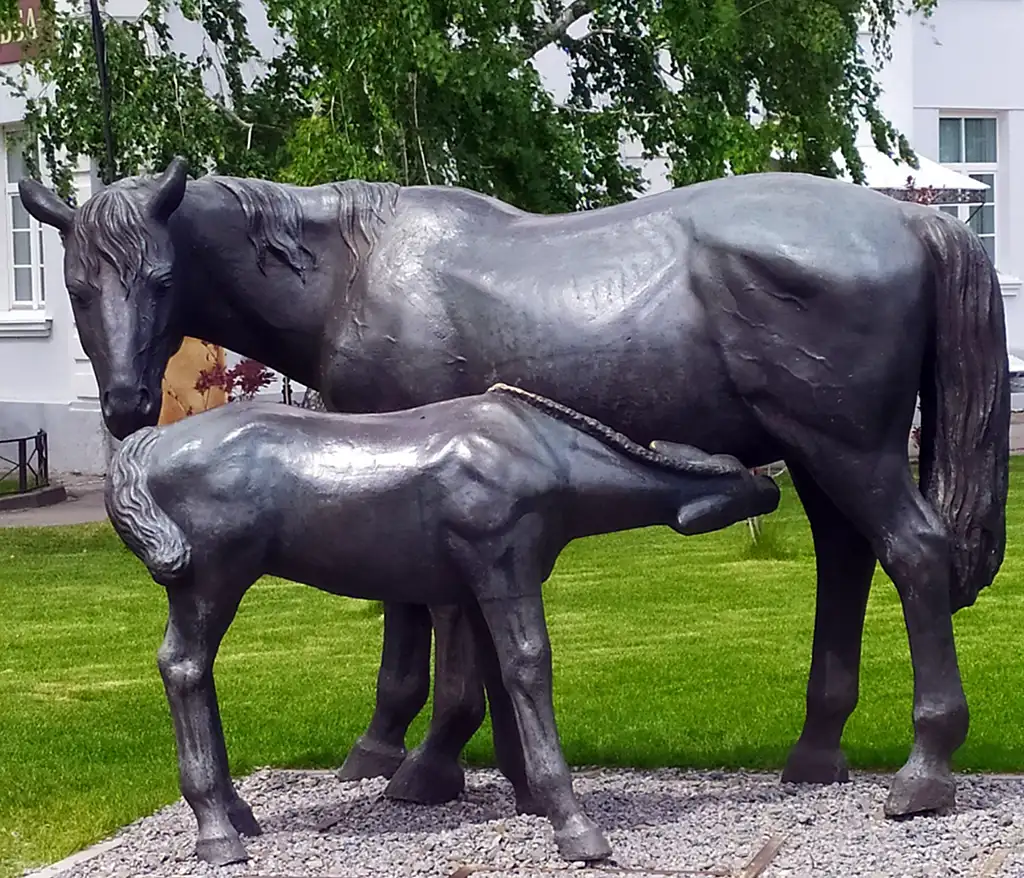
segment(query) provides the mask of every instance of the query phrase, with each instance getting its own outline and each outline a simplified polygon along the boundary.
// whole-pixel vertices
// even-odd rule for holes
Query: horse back
[[[482,392],[495,381],[515,384],[573,407],[644,443],[659,438],[735,455],[750,465],[777,459],[793,447],[780,418],[865,431],[861,441],[877,445],[896,412],[913,405],[931,313],[927,256],[909,228],[901,203],[851,184],[796,174],[764,174],[711,181],[599,210],[556,216],[530,215],[474,193],[437,187],[401,190],[396,209],[353,293],[328,329],[324,379],[327,397],[344,410],[385,411]]]

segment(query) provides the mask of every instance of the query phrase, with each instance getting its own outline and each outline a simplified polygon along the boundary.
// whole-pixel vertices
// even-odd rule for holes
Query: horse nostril
[[[138,392],[139,406],[140,410],[147,412],[151,411],[152,407],[152,398],[149,390],[145,387],[140,387]]]

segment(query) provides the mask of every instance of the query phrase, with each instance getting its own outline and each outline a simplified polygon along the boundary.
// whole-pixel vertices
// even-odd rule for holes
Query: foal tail
[[[105,494],[105,502],[108,515],[115,530],[126,545],[147,567],[155,581],[167,587],[178,581],[186,574],[191,562],[191,548],[184,534],[175,522],[156,505],[147,485],[147,466],[153,446],[159,434],[156,428],[144,427],[132,434],[121,444],[112,461]]]
[[[913,222],[934,263],[935,311],[935,339],[925,363],[921,386],[921,489],[948,526],[952,542],[951,608],[953,612],[973,604],[981,590],[991,584],[1003,561],[1006,541],[1005,509],[1008,491],[1010,395],[1002,297],[996,273],[979,239],[963,222],[937,210],[915,215]]]

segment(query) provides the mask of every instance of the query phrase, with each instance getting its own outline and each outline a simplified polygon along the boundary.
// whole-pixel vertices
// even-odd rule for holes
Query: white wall
[[[931,20],[914,26],[914,146],[923,154],[938,159],[938,120],[940,113],[996,113],[999,127],[999,177],[997,183],[997,266],[1002,276],[1006,310],[1008,347],[1015,352],[1024,352],[1024,300],[1019,279],[1024,278],[1024,50],[1024,3],[1001,0],[942,0]]]

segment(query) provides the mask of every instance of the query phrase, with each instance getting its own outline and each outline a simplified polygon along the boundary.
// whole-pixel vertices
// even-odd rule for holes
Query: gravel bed
[[[121,830],[119,846],[65,872],[62,878],[177,878],[183,876],[306,878],[367,878],[371,876],[452,876],[461,866],[473,867],[473,878],[550,878],[554,874],[655,876],[659,870],[698,870],[688,874],[770,878],[945,878],[949,876],[1007,877],[1024,875],[1024,779],[960,776],[957,806],[951,814],[903,821],[886,820],[881,813],[890,777],[859,774],[851,784],[825,787],[782,785],[777,774],[675,771],[577,770],[574,783],[585,809],[604,829],[614,849],[613,864],[586,870],[559,861],[546,820],[516,815],[509,787],[496,771],[468,771],[466,793],[458,802],[436,808],[405,805],[382,798],[384,780],[340,783],[331,774],[261,770],[237,782],[239,790],[263,825],[264,836],[245,840],[251,861],[217,869],[194,859],[194,818],[182,800]],[[750,870],[751,860],[772,838],[785,837],[764,871]],[[337,821],[327,829],[316,828],[330,819]]]

